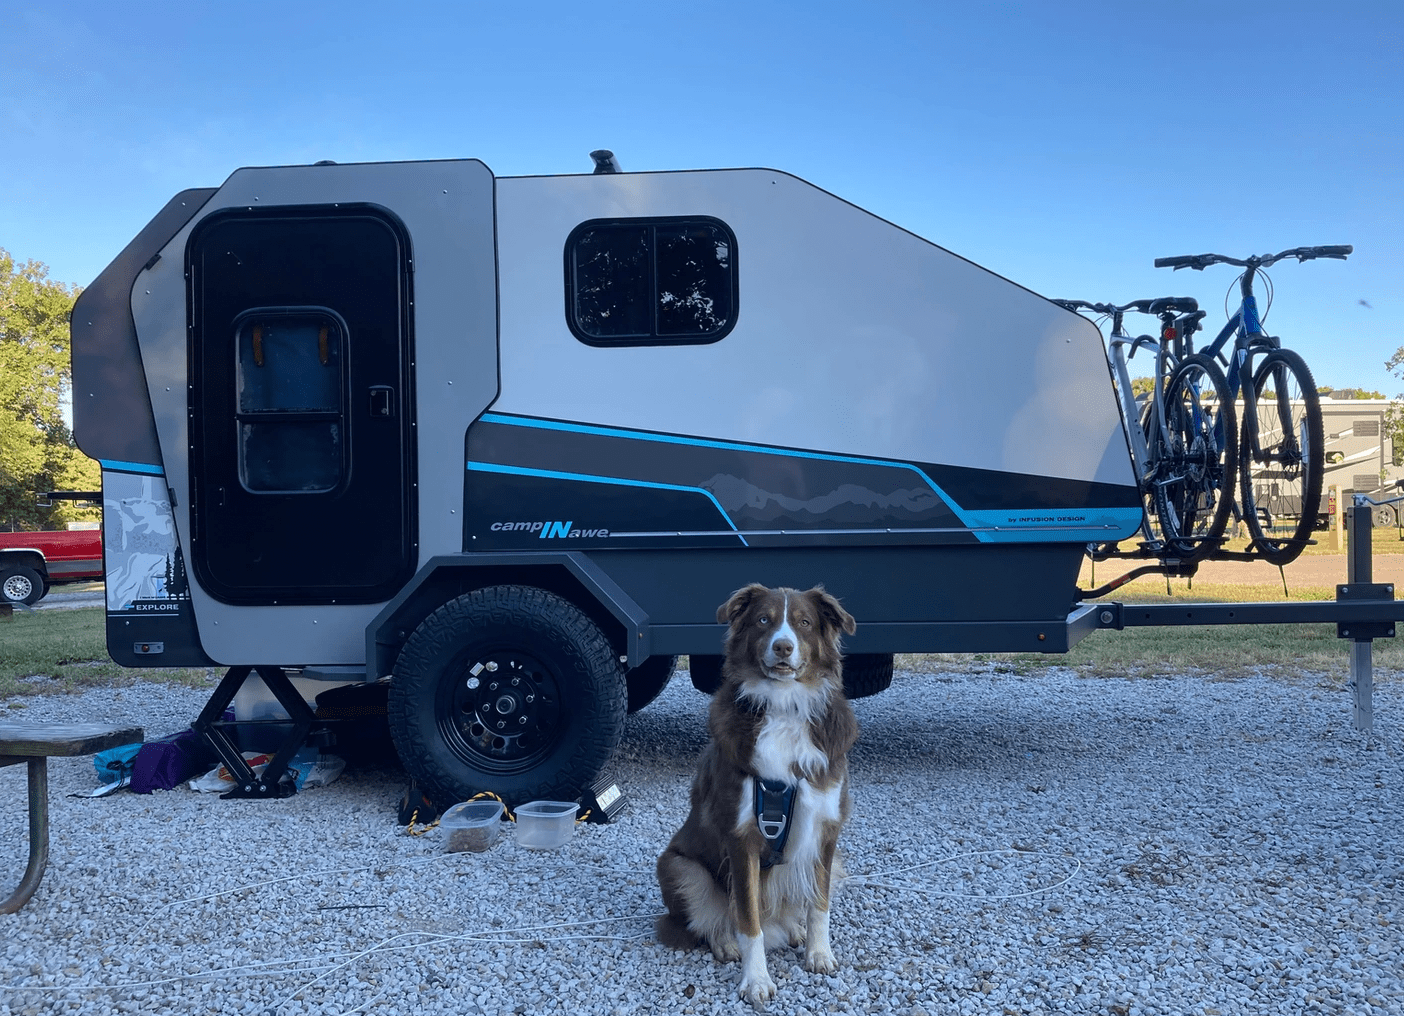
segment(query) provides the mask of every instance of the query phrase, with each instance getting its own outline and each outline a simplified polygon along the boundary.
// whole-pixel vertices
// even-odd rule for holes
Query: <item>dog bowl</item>
[[[533,849],[556,849],[564,845],[573,835],[578,804],[572,802],[534,801],[522,805],[516,809],[516,841],[521,846]]]
[[[498,841],[503,810],[501,802],[493,800],[477,800],[456,804],[444,812],[440,819],[440,826],[445,832],[445,849],[449,852],[482,852],[488,850]]]

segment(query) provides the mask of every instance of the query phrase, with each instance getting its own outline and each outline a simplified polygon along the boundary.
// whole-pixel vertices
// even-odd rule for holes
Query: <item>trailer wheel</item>
[[[894,654],[853,654],[845,657],[843,663],[843,678],[845,697],[851,700],[875,695],[890,687],[894,670]]]
[[[402,763],[439,804],[447,805],[489,790],[513,804],[539,799],[573,800],[601,771],[622,738],[627,700],[624,673],[608,640],[583,612],[556,594],[525,586],[494,586],[461,595],[430,614],[408,638],[396,664],[389,697],[389,726]]]
[[[1391,528],[1395,526],[1395,512],[1394,508],[1388,505],[1375,506],[1372,510],[1372,520],[1374,528]]]
[[[670,681],[675,671],[678,656],[652,656],[638,667],[628,671],[626,675],[627,691],[627,713],[632,714],[638,712],[654,701],[662,692]]]
[[[47,591],[47,586],[37,571],[25,565],[10,565],[0,569],[0,599],[31,605],[41,599]]]
[[[721,672],[723,657],[719,655],[689,655],[689,675],[694,688],[710,696],[720,687],[722,681]]]

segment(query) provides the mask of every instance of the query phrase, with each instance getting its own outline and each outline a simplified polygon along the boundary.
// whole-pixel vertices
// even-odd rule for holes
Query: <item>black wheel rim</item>
[[[440,683],[435,704],[436,720],[447,747],[463,762],[481,772],[507,776],[527,771],[541,762],[554,749],[564,725],[559,674],[534,655],[509,648],[497,648],[463,655],[460,666],[449,668]]]

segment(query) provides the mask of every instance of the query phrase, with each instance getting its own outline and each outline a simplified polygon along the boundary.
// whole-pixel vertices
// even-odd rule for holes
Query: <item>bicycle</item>
[[[1111,320],[1108,348],[1115,388],[1143,504],[1141,555],[1176,559],[1185,564],[1201,559],[1218,546],[1232,506],[1232,497],[1224,494],[1237,469],[1237,433],[1234,405],[1225,375],[1212,358],[1194,352],[1189,338],[1204,315],[1193,298],[1171,297],[1115,305],[1074,300],[1053,301],[1075,313],[1084,309]],[[1152,389],[1144,404],[1138,407],[1127,363],[1142,346],[1154,351],[1156,357]],[[1133,339],[1125,329],[1124,318],[1127,311],[1149,314],[1160,318],[1160,338],[1144,335]],[[1093,550],[1093,558],[1117,556],[1114,549]]]
[[[1202,352],[1226,364],[1229,396],[1235,400],[1243,392],[1243,418],[1240,438],[1239,511],[1250,532],[1251,544],[1270,563],[1285,565],[1298,557],[1310,540],[1320,498],[1324,468],[1324,434],[1318,393],[1310,370],[1299,354],[1281,347],[1279,338],[1265,335],[1262,324],[1268,309],[1260,315],[1253,287],[1255,277],[1261,275],[1268,285],[1268,308],[1271,304],[1271,281],[1263,269],[1292,256],[1300,262],[1320,258],[1345,259],[1353,250],[1351,244],[1295,248],[1275,254],[1237,259],[1215,253],[1154,259],[1155,267],[1203,269],[1214,264],[1231,264],[1245,269],[1239,278],[1241,302],[1217,336]],[[1295,516],[1297,522],[1287,535],[1278,534],[1274,520]],[[1232,356],[1225,356],[1224,348],[1233,339]]]

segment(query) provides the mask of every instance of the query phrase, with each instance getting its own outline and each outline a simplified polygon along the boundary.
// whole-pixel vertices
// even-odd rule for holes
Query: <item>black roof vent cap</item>
[[[612,151],[603,149],[593,151],[589,154],[595,165],[593,174],[609,174],[622,172],[619,162]]]

